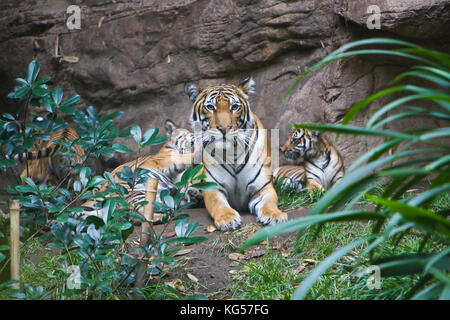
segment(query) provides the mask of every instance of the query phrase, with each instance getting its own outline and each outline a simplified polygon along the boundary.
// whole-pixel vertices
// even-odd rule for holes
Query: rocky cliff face
[[[102,112],[120,109],[126,112],[119,122],[123,128],[138,122],[144,129],[163,126],[165,119],[171,119],[187,127],[191,104],[184,92],[185,83],[192,82],[202,85],[236,82],[250,75],[255,78],[257,93],[251,100],[253,111],[260,117],[267,128],[279,128],[282,142],[286,138],[288,123],[315,122],[337,123],[352,104],[381,88],[398,72],[404,69],[403,62],[381,58],[360,58],[334,63],[308,76],[282,104],[279,100],[296,78],[310,66],[344,43],[365,37],[386,36],[406,39],[446,51],[450,50],[450,0],[284,0],[88,0],[82,1],[48,0],[25,1],[3,0],[0,4],[0,95],[1,111],[10,110],[16,107],[6,96],[14,85],[14,78],[23,74],[29,61],[36,57],[41,63],[41,73],[48,75],[69,94],[76,92],[80,95],[84,104],[97,106]],[[351,137],[345,137],[338,143],[348,165],[372,142],[356,143]],[[66,25],[66,9],[72,3],[81,7],[81,30],[69,30]],[[381,10],[381,30],[368,30],[366,23],[369,16],[366,9],[375,1]],[[417,120],[404,126],[440,125]]]

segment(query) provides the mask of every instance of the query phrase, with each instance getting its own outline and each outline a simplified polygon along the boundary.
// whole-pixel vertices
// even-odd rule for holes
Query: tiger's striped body
[[[192,85],[187,85],[186,90],[193,102],[191,121],[195,134],[201,136],[202,148],[202,158],[206,180],[218,183],[218,190],[209,190],[203,192],[206,208],[218,229],[224,231],[235,229],[241,224],[241,218],[237,210],[249,211],[256,216],[259,221],[265,224],[274,223],[287,220],[287,215],[277,208],[278,199],[272,183],[270,144],[267,133],[262,123],[255,114],[251,112],[248,100],[248,93],[252,92],[254,83],[252,79],[247,79],[238,86],[232,85],[225,85],[209,87],[203,89]]]
[[[193,165],[193,157],[194,137],[192,133],[185,129],[177,129],[169,119],[166,123],[166,130],[170,138],[163,146],[157,154],[141,157],[123,164],[114,169],[111,173],[114,177],[115,182],[125,187],[128,193],[126,196],[128,202],[133,206],[145,200],[146,182],[136,184],[133,191],[127,183],[120,179],[118,173],[122,172],[125,167],[129,167],[133,170],[139,168],[149,170],[145,175],[148,178],[153,178],[158,179],[158,188],[156,201],[160,201],[160,194],[162,190],[168,190],[173,191],[175,187],[174,184],[179,181],[184,170]],[[94,200],[90,200],[81,205],[85,208],[85,215],[97,214]],[[195,202],[201,201],[201,194],[195,190],[188,190],[188,194],[185,201],[193,200]],[[142,214],[144,210],[142,206],[137,205],[135,209]],[[99,192],[106,190],[108,184],[106,183],[100,188]]]
[[[61,142],[66,141],[73,141],[79,138],[75,130],[69,127],[65,129],[55,132],[49,134],[50,138],[48,141],[38,141],[29,151],[19,154],[14,157],[15,160],[23,160],[27,159],[28,167],[23,170],[21,174],[21,180],[25,177],[29,177],[37,184],[46,184],[51,183],[56,185],[66,178],[68,186],[71,182],[76,173],[74,169],[75,165],[83,163],[84,151],[78,144],[73,144],[74,151],[72,155],[68,154],[59,154],[58,152],[61,148],[60,144],[55,144],[55,139]]]
[[[275,173],[275,179],[278,180],[283,176],[287,178],[285,181],[293,186],[303,185],[310,189],[315,187],[326,190],[336,183],[341,180],[345,172],[343,160],[336,148],[320,133],[304,129],[294,129],[291,132],[287,141],[281,149],[287,159],[293,160],[297,165],[297,169],[290,167],[291,168],[280,167]]]
[[[304,165],[296,165],[298,166],[290,165],[286,166],[281,166],[274,170],[274,184],[280,184],[284,186],[288,186],[296,191],[300,191],[306,187],[306,173]]]

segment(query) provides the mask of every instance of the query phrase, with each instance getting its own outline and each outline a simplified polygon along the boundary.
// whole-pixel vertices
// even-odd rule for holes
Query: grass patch
[[[241,263],[242,267],[233,278],[231,282],[230,291],[233,298],[238,299],[260,300],[267,299],[273,300],[276,299],[289,299],[298,284],[297,279],[298,277],[294,271],[297,264],[297,258],[293,258],[283,257],[282,253],[275,251],[277,250],[267,249],[266,253],[262,258],[246,263]]]
[[[379,289],[368,285],[369,277],[365,273],[361,276],[357,275],[370,266],[367,256],[361,258],[361,253],[368,246],[364,245],[355,249],[342,258],[317,281],[307,296],[308,299],[315,299],[336,300],[345,299],[370,300],[401,299],[405,298],[419,277],[415,275],[413,276],[381,278]],[[299,236],[293,248],[300,256],[307,256],[320,261],[329,255],[336,249],[345,245],[355,239],[371,233],[372,223],[350,222],[337,224],[337,223],[324,225],[319,234],[315,235],[312,231],[307,231]],[[405,234],[401,239],[393,238],[386,242],[379,252],[376,258],[380,258],[398,254],[411,254],[416,253],[421,245],[424,234],[416,231]],[[430,252],[446,246],[438,239],[431,239],[422,248],[423,252]]]
[[[280,184],[274,184],[274,186],[278,196],[278,207],[285,209],[305,207],[309,207],[314,204],[317,200],[321,198],[324,192],[318,189],[314,189],[310,191],[306,189],[300,190],[302,191],[297,191],[287,186]]]
[[[323,225],[319,232],[311,230],[306,230],[297,234],[297,239],[288,245],[289,255],[284,255],[276,250],[267,249],[266,253],[263,258],[256,259],[250,263],[242,263],[242,267],[229,284],[233,299],[290,299],[297,286],[317,264],[337,249],[359,238],[371,234],[373,222],[358,222],[332,223]],[[398,277],[381,278],[379,288],[371,286],[369,275],[361,272],[370,266],[367,256],[361,258],[361,254],[368,245],[364,245],[357,248],[342,258],[317,281],[306,297],[307,299],[328,300],[370,300],[405,299],[419,278],[418,275]],[[400,254],[410,254],[417,253],[420,247],[422,252],[434,252],[448,246],[444,239],[436,236],[430,238],[423,244],[424,232],[408,230],[400,236],[389,239],[377,252],[376,258],[380,258]],[[275,187],[279,196],[279,204],[281,208],[310,207],[320,198],[321,194],[304,191],[299,192],[276,185]],[[448,211],[450,207],[450,193],[443,193],[431,204],[431,209],[436,212]],[[383,192],[381,185],[374,185],[370,193],[379,194]],[[367,202],[362,197],[359,204],[365,206]]]

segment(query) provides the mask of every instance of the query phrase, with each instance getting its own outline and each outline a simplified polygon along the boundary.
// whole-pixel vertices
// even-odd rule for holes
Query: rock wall
[[[14,79],[24,74],[27,65],[34,57],[41,61],[41,73],[51,76],[55,84],[62,86],[66,95],[77,92],[85,105],[93,105],[103,112],[121,110],[126,111],[119,123],[123,128],[138,122],[144,129],[163,126],[165,119],[171,119],[187,127],[191,104],[184,92],[184,85],[190,81],[201,85],[236,82],[250,75],[255,78],[257,93],[251,100],[253,111],[260,117],[267,128],[279,128],[281,143],[286,137],[289,123],[312,122],[337,123],[351,105],[371,93],[382,88],[398,72],[404,70],[406,62],[380,57],[354,58],[329,65],[308,76],[282,104],[280,99],[297,77],[310,66],[343,44],[356,39],[375,36],[386,36],[404,39],[449,52],[450,0],[284,0],[95,0],[76,1],[56,0],[41,0],[29,1],[3,0],[0,4],[0,112],[17,108],[6,96],[14,85]],[[338,144],[348,166],[372,141],[356,142],[350,137],[343,137]],[[66,8],[73,3],[81,7],[81,30],[69,30],[66,25]],[[374,2],[381,8],[381,30],[368,30],[366,23],[368,17],[367,8]],[[403,125],[416,127],[441,124],[419,119]],[[60,56],[78,56],[78,63],[69,62]]]

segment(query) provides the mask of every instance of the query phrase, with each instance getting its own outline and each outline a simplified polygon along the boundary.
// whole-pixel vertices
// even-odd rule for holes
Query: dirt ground
[[[204,208],[187,209],[189,223],[198,222],[199,226],[192,236],[202,236],[207,238],[208,240],[198,244],[183,246],[176,257],[177,267],[168,269],[160,279],[160,283],[171,285],[187,295],[202,294],[214,299],[226,299],[229,293],[226,288],[237,269],[242,267],[241,263],[264,256],[268,244],[264,243],[248,248],[244,253],[238,253],[237,249],[256,232],[262,228],[262,224],[256,222],[256,217],[247,213],[241,213],[242,223],[239,229],[225,233],[215,230],[212,220]],[[290,242],[295,240],[296,233],[291,233],[274,237],[269,244],[273,247],[288,247]],[[153,226],[158,235],[165,229],[164,234],[170,237],[175,237],[174,226],[175,222],[171,222],[166,228],[162,225]],[[301,208],[291,211],[287,210],[290,220],[307,215],[309,209]],[[140,230],[139,225],[130,237],[130,242],[137,246],[139,240]],[[175,246],[180,247],[180,243]],[[184,285],[180,286],[181,281]]]

